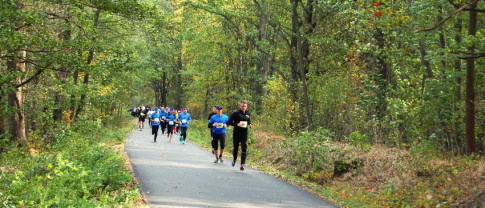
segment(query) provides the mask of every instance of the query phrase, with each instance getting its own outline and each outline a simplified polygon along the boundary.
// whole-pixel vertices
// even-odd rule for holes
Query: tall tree
[[[467,151],[468,154],[476,153],[475,128],[476,119],[475,114],[476,99],[475,84],[476,71],[475,66],[475,53],[476,43],[473,43],[468,49],[468,53],[472,56],[466,59],[466,97],[466,129]],[[474,0],[470,6],[470,12],[468,24],[468,35],[473,37],[476,36],[477,30],[477,11],[476,11],[479,0]]]

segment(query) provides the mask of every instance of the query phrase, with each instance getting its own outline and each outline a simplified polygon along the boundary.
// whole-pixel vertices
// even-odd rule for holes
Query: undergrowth
[[[0,202],[2,207],[132,207],[139,203],[140,195],[130,173],[124,165],[124,159],[116,147],[122,145],[127,134],[134,128],[125,122],[123,126],[104,126],[98,121],[81,121],[75,124],[52,129],[47,132],[34,132],[29,138],[33,148],[28,150],[12,147],[8,151],[1,153],[0,164]]]

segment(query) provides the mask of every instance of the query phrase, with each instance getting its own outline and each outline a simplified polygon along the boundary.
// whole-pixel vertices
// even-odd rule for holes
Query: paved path
[[[178,142],[179,135],[174,135],[174,143],[169,143],[167,137],[159,135],[156,144],[149,128],[145,128],[141,131],[135,130],[128,137],[125,148],[142,191],[148,200],[150,207],[271,207],[337,207],[330,203],[301,189],[274,177],[248,167],[244,171],[240,171],[238,166],[232,167],[230,158],[226,158],[224,163],[212,163],[215,159],[210,152],[195,145],[188,141],[185,145]]]

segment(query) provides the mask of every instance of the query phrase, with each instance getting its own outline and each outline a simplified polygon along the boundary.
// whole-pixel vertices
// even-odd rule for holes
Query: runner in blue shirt
[[[225,144],[225,140],[227,124],[229,117],[221,113],[223,108],[222,106],[216,106],[217,114],[212,116],[209,122],[212,127],[214,146],[214,154],[216,157],[216,161],[215,159],[214,163],[218,163],[219,161],[223,164],[223,160],[222,155],[224,150]],[[220,151],[218,151],[218,144],[220,141]]]
[[[182,112],[179,114],[178,119],[180,127],[181,132],[180,137],[180,141],[183,143],[181,144],[185,144],[186,137],[189,123],[192,121],[191,115],[186,111],[189,109],[185,108],[181,108]]]
[[[159,109],[155,109],[153,113],[151,114],[149,118],[151,123],[152,131],[152,135],[154,135],[154,142],[156,142],[158,134],[158,130],[160,125],[160,118]]]
[[[161,126],[162,135],[164,134],[167,127],[167,122],[166,124],[165,120],[168,115],[167,110],[166,112],[167,108],[161,107],[161,111],[159,112],[161,116],[161,123],[160,128]]]
[[[166,117],[165,121],[167,124],[167,138],[168,138],[170,143],[172,142],[173,132],[175,126],[175,122],[176,118],[175,113],[173,108],[170,108],[167,116]]]

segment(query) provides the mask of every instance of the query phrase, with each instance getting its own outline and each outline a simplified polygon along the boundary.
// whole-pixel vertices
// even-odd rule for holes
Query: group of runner
[[[173,134],[180,134],[179,141],[183,144],[185,144],[187,135],[188,126],[192,120],[191,115],[187,111],[189,110],[186,108],[182,108],[179,112],[173,108],[162,107],[156,108],[151,108],[140,105],[137,111],[138,120],[139,122],[138,127],[141,131],[144,127],[145,120],[148,118],[149,120],[149,124],[152,130],[152,135],[154,135],[153,141],[157,143],[158,131],[160,128],[163,136],[167,131],[167,137],[171,143],[172,142]]]
[[[234,112],[229,116],[223,114],[223,106],[214,106],[213,111],[208,118],[208,128],[210,128],[211,136],[212,153],[215,155],[216,159],[213,163],[223,163],[224,161],[222,156],[226,142],[226,130],[228,126],[234,126],[233,135],[233,157],[232,166],[235,166],[238,156],[239,146],[241,146],[241,157],[240,170],[243,171],[245,165],[247,153],[248,128],[253,128],[250,117],[252,115],[247,111],[248,105],[247,101],[242,100],[238,110]],[[148,118],[154,137],[153,141],[157,142],[158,131],[161,127],[162,135],[167,131],[167,137],[171,143],[172,139],[174,133],[180,132],[180,137],[179,141],[183,144],[185,144],[187,134],[188,126],[192,120],[191,115],[187,112],[188,108],[182,108],[179,112],[173,108],[162,107],[156,108],[150,108],[140,104],[140,107],[136,108],[136,115],[139,119],[138,127],[141,131],[144,127],[145,120]]]

